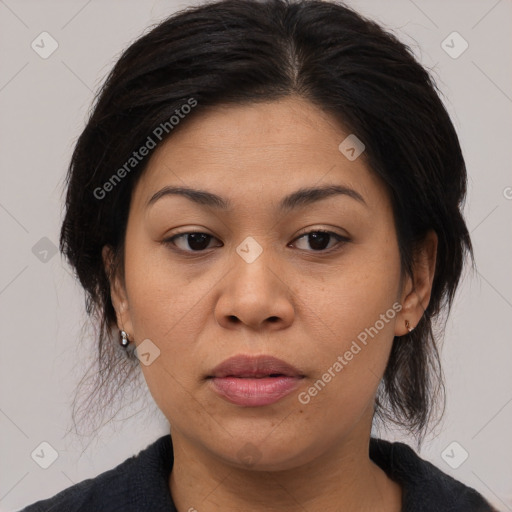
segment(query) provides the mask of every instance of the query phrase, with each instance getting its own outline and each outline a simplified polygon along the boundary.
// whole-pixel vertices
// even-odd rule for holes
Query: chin
[[[238,438],[232,437],[229,443],[222,441],[220,446],[213,450],[219,458],[223,459],[225,463],[238,468],[256,471],[283,471],[292,469],[310,462],[321,455],[321,447],[311,445],[312,439],[304,440],[304,444],[300,444],[296,436],[288,434],[286,442],[278,438],[273,438],[261,434],[253,438],[247,435]],[[231,449],[226,451],[227,446]]]

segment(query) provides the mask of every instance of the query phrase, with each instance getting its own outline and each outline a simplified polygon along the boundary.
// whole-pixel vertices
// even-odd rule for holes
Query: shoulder
[[[45,512],[49,510],[54,511],[84,512],[87,510],[103,510],[104,505],[113,505],[119,496],[116,497],[116,492],[126,490],[126,483],[133,474],[133,466],[135,461],[135,457],[131,457],[116,467],[97,476],[83,481],[63,490],[51,498],[45,499],[32,504],[21,510],[20,512]],[[125,504],[126,496],[120,501]]]
[[[130,457],[112,469],[104,472],[93,478],[85,480],[63,490],[54,496],[34,503],[24,508],[20,512],[82,512],[98,511],[123,512],[146,510],[147,497],[152,497],[159,493],[165,497],[166,487],[166,468],[164,463],[169,460],[170,434],[160,438],[137,454]]]
[[[406,444],[397,442],[393,443],[379,439],[371,438],[370,447],[370,458],[386,472],[388,476],[402,485],[403,493],[403,512],[425,512],[435,510],[439,512],[497,512],[494,508],[474,489],[463,484],[420,457]]]

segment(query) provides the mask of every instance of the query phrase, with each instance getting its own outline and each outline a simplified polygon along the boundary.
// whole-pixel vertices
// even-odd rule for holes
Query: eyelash
[[[349,238],[327,230],[316,229],[300,234],[294,241],[294,242],[311,234],[316,233],[327,234],[332,236],[337,240],[337,244],[330,248],[331,249],[305,251],[320,254],[327,254],[339,249],[350,240]],[[186,231],[188,232],[178,233],[169,238],[163,240],[162,243],[168,246],[173,250],[177,252],[193,254],[200,254],[206,252],[208,249],[192,251],[177,248],[174,240],[178,238],[193,234],[200,234],[216,239],[213,235],[199,231]]]

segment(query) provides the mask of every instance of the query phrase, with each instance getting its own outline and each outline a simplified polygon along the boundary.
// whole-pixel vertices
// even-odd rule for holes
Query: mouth
[[[236,356],[225,361],[216,367],[207,378],[211,383],[211,389],[222,398],[235,405],[250,407],[263,406],[273,404],[291,393],[299,386],[301,381],[305,376],[302,372],[293,366],[279,359],[269,356],[252,357],[248,356]]]
[[[253,374],[235,375],[227,375],[224,377],[229,377],[247,379],[257,379],[264,378],[287,377],[288,375],[277,373],[270,374],[266,373],[258,373],[258,374],[251,375]]]
[[[300,370],[280,359],[270,356],[245,356],[241,355],[232,357],[226,360],[213,369],[211,373],[207,378],[223,378],[227,377],[246,378],[252,379],[269,377],[273,378],[284,377],[304,377],[304,375]]]

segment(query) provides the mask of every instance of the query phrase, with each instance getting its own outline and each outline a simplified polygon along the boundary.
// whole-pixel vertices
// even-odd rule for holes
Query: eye
[[[334,232],[323,230],[315,230],[305,233],[296,239],[297,240],[306,239],[307,243],[308,241],[314,252],[329,252],[333,247],[333,246],[326,250],[326,247],[333,238],[337,240],[338,244],[342,244],[348,242],[349,238],[338,234]]]
[[[175,235],[163,241],[164,244],[171,244],[178,247],[181,250],[185,252],[202,252],[207,249],[210,241],[215,238],[213,236],[206,233],[198,232],[187,232]],[[179,240],[179,244],[175,242]]]
[[[209,244],[215,237],[206,233],[200,232],[183,232],[175,235],[162,241],[166,245],[171,245],[176,247],[183,252],[203,252],[209,248]],[[323,230],[314,230],[301,235],[294,240],[299,241],[306,238],[314,252],[328,252],[334,247],[326,248],[333,238],[341,245],[349,241],[347,237],[343,236],[331,231]]]

